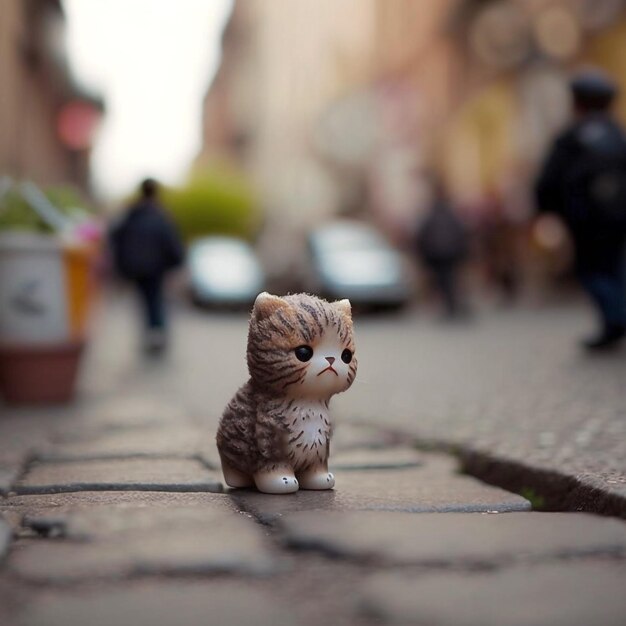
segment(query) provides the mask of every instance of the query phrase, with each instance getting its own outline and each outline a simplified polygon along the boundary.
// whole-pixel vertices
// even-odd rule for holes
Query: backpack
[[[570,219],[580,226],[596,228],[609,231],[616,230],[626,234],[626,138],[618,126],[608,120],[595,118],[584,122],[576,132],[577,153],[565,178],[564,185],[565,202]]]

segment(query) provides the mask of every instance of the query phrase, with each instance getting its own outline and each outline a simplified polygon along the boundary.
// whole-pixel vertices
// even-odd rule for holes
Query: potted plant
[[[85,220],[56,205],[32,183],[15,184],[5,179],[0,186],[0,392],[6,402],[14,404],[66,402],[73,397],[80,360],[86,340],[86,325],[93,292],[92,269],[97,237],[86,237]]]

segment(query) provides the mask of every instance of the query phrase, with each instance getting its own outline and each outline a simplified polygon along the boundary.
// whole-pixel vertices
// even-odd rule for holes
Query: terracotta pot
[[[47,404],[68,402],[73,398],[79,363],[84,346],[83,340],[53,345],[0,345],[0,392],[8,404]]]

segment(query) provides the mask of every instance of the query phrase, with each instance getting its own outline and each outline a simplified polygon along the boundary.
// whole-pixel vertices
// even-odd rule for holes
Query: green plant
[[[13,188],[8,191],[4,196],[0,205],[0,230],[24,230],[33,232],[50,233],[51,229],[28,204],[17,190]]]
[[[23,195],[15,185],[2,197],[0,205],[0,230],[18,230],[43,233],[53,233],[52,227],[44,221],[25,199]],[[89,212],[93,210],[84,200],[79,192],[73,187],[65,185],[51,187],[44,190],[44,194],[57,209],[61,213],[69,217],[75,215],[77,211]]]
[[[536,490],[531,487],[523,487],[520,491],[520,495],[524,498],[530,502],[533,510],[541,510],[545,508],[546,504],[545,498],[541,495],[536,492]]]
[[[188,240],[195,237],[210,234],[217,234],[237,236],[248,239],[254,236],[259,226],[259,215],[256,196],[248,180],[237,172],[221,169],[212,169],[194,175],[184,187],[164,189],[162,195],[163,203],[170,211],[183,237]]]

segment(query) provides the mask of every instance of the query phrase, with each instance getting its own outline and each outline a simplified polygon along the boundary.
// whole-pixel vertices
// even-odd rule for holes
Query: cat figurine
[[[324,490],[334,488],[334,475],[327,470],[332,428],[328,402],[333,395],[347,390],[354,381],[357,369],[350,301],[342,300],[332,303],[307,294],[297,294],[280,297],[264,292],[256,297],[249,325],[247,352],[247,361],[250,378],[238,391],[227,406],[221,418],[216,439],[226,484],[235,488],[255,486],[261,492],[276,494],[292,493],[299,489]]]

